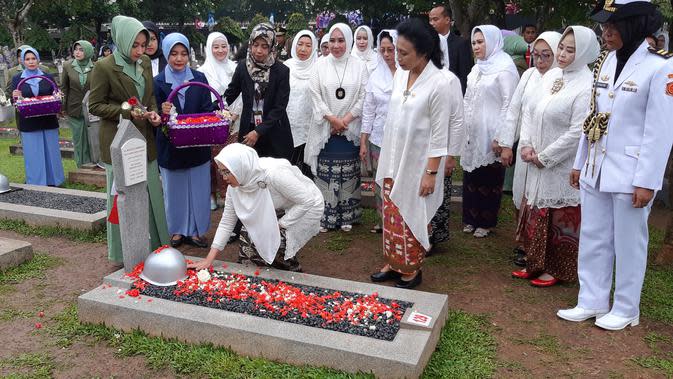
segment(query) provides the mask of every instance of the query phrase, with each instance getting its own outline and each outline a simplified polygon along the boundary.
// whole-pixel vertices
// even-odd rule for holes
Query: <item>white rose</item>
[[[201,269],[197,274],[197,277],[200,283],[202,283],[207,282],[211,280],[211,276],[209,272],[205,269]]]

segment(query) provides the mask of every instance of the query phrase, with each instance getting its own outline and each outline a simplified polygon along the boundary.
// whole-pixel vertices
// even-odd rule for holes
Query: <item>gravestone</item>
[[[119,216],[119,225],[122,247],[124,268],[126,272],[130,272],[140,262],[144,261],[149,252],[149,201],[147,189],[147,144],[145,138],[129,120],[121,120],[118,126],[118,130],[110,148],[114,176],[114,184],[118,195],[117,200],[117,205]]]

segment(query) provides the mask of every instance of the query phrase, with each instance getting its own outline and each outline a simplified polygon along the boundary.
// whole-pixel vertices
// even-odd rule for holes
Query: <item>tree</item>
[[[236,44],[241,42],[245,40],[246,38],[245,34],[240,26],[240,24],[229,17],[224,17],[219,19],[216,26],[215,26],[214,30],[223,33],[227,38],[230,44]]]
[[[296,34],[300,31],[308,28],[308,24],[303,14],[299,13],[292,13],[287,20],[286,25],[287,32],[290,36],[294,36]]]
[[[250,21],[249,28],[248,26],[248,31],[250,31],[257,25],[261,23],[268,23],[270,22],[268,18],[264,16],[260,13],[257,13]]]
[[[0,18],[2,24],[6,26],[10,33],[15,48],[23,44],[23,39],[22,28],[25,21],[31,8],[34,4],[34,0],[0,0],[0,8],[2,11]]]

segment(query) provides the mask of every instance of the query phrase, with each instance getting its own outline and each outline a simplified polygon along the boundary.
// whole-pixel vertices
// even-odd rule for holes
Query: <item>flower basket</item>
[[[19,88],[28,80],[36,78],[40,78],[45,80],[51,84],[53,89],[53,94],[51,95],[23,98],[16,100],[15,105],[20,115],[25,118],[39,117],[51,115],[55,115],[61,112],[62,104],[62,96],[55,82],[46,76],[37,75],[24,78],[18,83],[17,88]]]
[[[232,121],[221,112],[209,112],[211,113],[189,114],[178,115],[175,117],[171,117],[168,123],[168,138],[175,147],[180,148],[220,145],[225,144],[229,136],[229,128]],[[178,91],[187,86],[200,86],[209,89],[215,96],[217,100],[221,111],[225,110],[223,99],[213,88],[206,84],[198,82],[187,82],[175,88],[168,96],[167,102],[172,102]]]

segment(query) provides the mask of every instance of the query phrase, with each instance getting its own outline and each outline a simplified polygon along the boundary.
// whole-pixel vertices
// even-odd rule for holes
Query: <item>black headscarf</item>
[[[167,64],[167,60],[164,56],[162,49],[162,42],[160,37],[160,33],[159,29],[155,23],[151,21],[142,21],[143,26],[150,32],[154,34],[157,39],[157,49],[155,53],[151,55],[148,54],[151,60],[158,59],[159,63],[159,72],[163,71]]]
[[[637,15],[620,19],[614,21],[616,28],[619,32],[624,45],[616,52],[617,58],[617,68],[615,78],[618,78],[623,68],[630,57],[635,52],[645,39],[648,36],[653,34],[661,28],[663,24],[663,17],[657,8],[653,6],[650,11],[645,14]],[[620,13],[618,9],[617,15]]]

